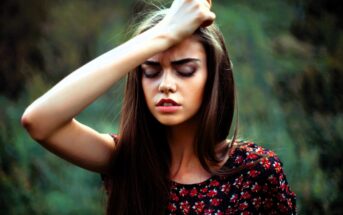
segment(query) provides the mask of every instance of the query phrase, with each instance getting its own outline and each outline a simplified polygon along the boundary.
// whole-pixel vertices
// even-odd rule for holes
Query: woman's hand
[[[215,18],[215,14],[210,11],[211,5],[211,0],[174,0],[174,1],[168,11],[166,16],[157,26],[168,32],[168,36],[169,35],[174,44],[179,42],[187,37],[191,35],[200,27],[205,27],[209,25],[213,22]]]

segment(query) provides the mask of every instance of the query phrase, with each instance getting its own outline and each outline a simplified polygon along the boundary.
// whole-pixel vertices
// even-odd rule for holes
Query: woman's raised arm
[[[48,149],[63,158],[75,164],[90,170],[100,172],[105,172],[108,168],[109,162],[114,149],[114,141],[109,135],[101,134],[77,121],[73,118],[104,93],[123,76],[142,63],[148,58],[167,49],[193,33],[200,25],[206,21],[213,21],[214,15],[209,9],[209,5],[206,1],[192,0],[175,0],[164,19],[154,27],[137,36],[91,61],[70,74],[52,88],[46,93],[31,104],[25,111],[22,117],[22,123],[29,133],[31,137]]]

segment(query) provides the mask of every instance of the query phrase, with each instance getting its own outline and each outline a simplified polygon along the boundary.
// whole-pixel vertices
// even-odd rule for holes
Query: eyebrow
[[[172,65],[177,66],[185,64],[191,62],[199,62],[200,60],[196,58],[183,58],[185,59],[176,60],[171,62]],[[144,64],[152,66],[159,66],[161,65],[158,61],[154,61],[148,60],[143,63]]]

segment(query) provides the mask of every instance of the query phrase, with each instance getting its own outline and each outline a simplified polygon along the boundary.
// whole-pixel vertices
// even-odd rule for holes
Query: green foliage
[[[1,120],[0,159],[1,168],[0,171],[0,188],[1,210],[5,214],[97,214],[104,209],[104,198],[101,188],[100,176],[95,175],[79,168],[73,166],[49,153],[31,139],[20,125],[19,118],[29,100],[24,99],[16,104],[2,97],[1,96],[1,103],[4,107],[2,116],[6,116]]]
[[[259,142],[277,152],[283,161],[286,172],[292,188],[296,191],[298,199],[298,208],[301,213],[318,214],[338,213],[342,210],[338,202],[342,201],[340,197],[342,168],[339,161],[341,153],[342,135],[339,131],[342,113],[342,87],[338,82],[342,83],[342,70],[337,66],[342,60],[341,55],[334,51],[333,55],[323,50],[330,50],[331,40],[327,46],[320,46],[321,51],[313,44],[299,40],[289,31],[296,20],[296,7],[284,2],[272,1],[266,4],[261,1],[241,1],[237,2],[222,2],[216,7],[218,20],[229,45],[229,51],[232,55],[235,73],[239,92],[240,130],[241,135]],[[329,25],[324,34],[329,34],[339,26]],[[334,38],[327,35],[322,38]],[[321,42],[327,44],[326,39]],[[332,72],[330,67],[336,68]]]
[[[275,151],[283,162],[285,171],[291,187],[297,194],[299,214],[338,214],[342,211],[343,189],[341,160],[343,136],[341,132],[343,126],[342,103],[342,58],[343,42],[342,29],[332,8],[320,1],[316,1],[322,8],[316,8],[325,19],[320,19],[307,11],[313,1],[266,1],[229,1],[219,0],[213,2],[218,24],[225,35],[234,66],[235,78],[237,82],[239,105],[239,136],[256,142]],[[140,6],[132,1],[84,1],[80,0],[66,1],[42,1],[34,0],[31,5],[16,1],[2,3],[5,8],[18,8],[18,16],[10,22],[11,13],[4,13],[0,23],[7,34],[1,34],[0,50],[9,50],[9,41],[15,38],[17,42],[0,68],[7,79],[6,85],[1,84],[0,110],[0,211],[5,214],[104,214],[105,198],[102,190],[100,177],[63,161],[44,149],[30,138],[20,125],[20,117],[27,105],[47,90],[64,76],[91,59],[123,42],[127,34],[130,14],[137,11]],[[119,118],[124,79],[108,93],[99,99],[78,116],[78,120],[104,133],[116,132]],[[19,29],[27,27],[27,35],[19,34]],[[159,5],[160,0],[152,0],[149,3]],[[22,24],[27,18],[26,27]],[[19,60],[12,56],[20,56]]]

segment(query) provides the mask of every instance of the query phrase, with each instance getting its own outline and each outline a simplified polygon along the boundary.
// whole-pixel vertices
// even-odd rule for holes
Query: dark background
[[[342,2],[329,0],[272,0],[268,1],[256,0],[214,0],[213,4],[217,17],[217,21],[225,36],[233,62],[239,97],[239,136],[256,142],[276,152],[284,163],[284,168],[292,189],[297,194],[299,214],[343,214],[343,183],[341,159],[343,152],[343,19]],[[130,30],[130,22],[136,12],[142,10],[143,1],[113,0],[88,1],[84,0],[58,0],[54,1],[42,0],[23,1],[19,0],[1,0],[0,5],[0,184],[0,214],[104,214],[105,196],[102,189],[99,175],[78,168],[56,157],[31,140],[20,125],[20,117],[27,106],[65,76],[91,59],[125,41]],[[77,119],[101,132],[116,132],[124,82],[120,82],[109,92],[88,108]],[[160,1],[145,1],[159,5]]]

